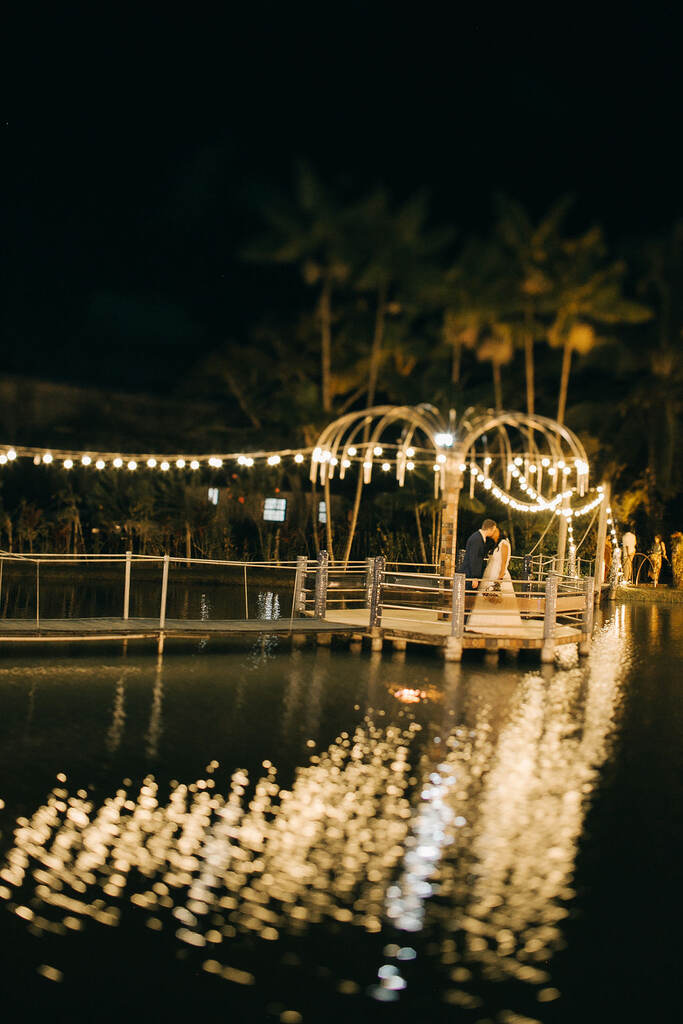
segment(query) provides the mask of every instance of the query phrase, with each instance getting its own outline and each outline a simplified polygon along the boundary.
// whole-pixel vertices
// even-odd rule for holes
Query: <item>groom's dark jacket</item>
[[[486,542],[479,529],[467,539],[465,556],[461,570],[465,575],[467,579],[481,579],[484,567],[483,564],[486,545]]]

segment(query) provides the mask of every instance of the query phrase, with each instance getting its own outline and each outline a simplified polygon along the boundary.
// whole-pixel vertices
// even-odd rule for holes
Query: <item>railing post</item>
[[[365,607],[369,609],[371,605],[371,600],[374,565],[374,558],[367,558],[366,561],[365,597]]]
[[[384,556],[377,556],[373,561],[373,570],[370,600],[370,606],[369,625],[371,629],[379,626],[381,622],[382,608],[382,590],[386,560]]]
[[[36,625],[38,629],[40,625],[40,605],[39,596],[40,576],[39,569],[40,565],[39,561],[36,561]]]
[[[581,631],[581,638],[579,644],[579,655],[586,655],[590,652],[592,637],[594,609],[594,600],[595,580],[591,577],[586,579],[584,586],[585,598],[585,605],[582,618]]]
[[[294,600],[293,604],[294,610],[297,614],[305,614],[305,601],[306,597],[305,590],[305,584],[307,565],[308,561],[307,556],[297,556],[297,560],[294,587]]]
[[[126,551],[125,572],[124,591],[123,614],[124,621],[129,618],[129,609],[130,587],[131,573],[132,551]]]
[[[621,550],[618,546],[614,546],[613,549],[608,582],[609,582],[609,600],[616,600],[616,594],[619,583],[622,577]]]
[[[329,557],[327,551],[321,550],[319,555],[315,581],[315,602],[314,613],[316,618],[325,619],[326,608],[328,581],[328,571]]]
[[[166,615],[167,591],[168,587],[169,559],[169,555],[165,554],[163,558],[162,583],[161,595],[159,627],[162,631],[165,627]]]
[[[548,574],[545,591],[545,605],[543,627],[543,643],[540,660],[544,663],[551,663],[554,659],[555,641],[554,643],[556,620],[558,579],[554,572]]]
[[[464,635],[465,617],[465,600],[466,578],[464,573],[456,573],[453,578],[451,620],[451,632],[446,641],[444,653],[445,661],[460,661],[462,657],[462,639]]]

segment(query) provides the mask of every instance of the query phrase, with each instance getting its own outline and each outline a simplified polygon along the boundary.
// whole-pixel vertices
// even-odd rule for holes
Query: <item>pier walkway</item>
[[[460,661],[464,649],[481,649],[493,654],[499,651],[539,650],[542,661],[552,661],[557,645],[576,643],[583,655],[590,647],[593,620],[594,580],[539,570],[513,582],[514,594],[484,602],[462,574],[440,576],[433,566],[387,564],[383,556],[334,566],[324,550],[316,561],[301,555],[295,563],[258,563],[258,569],[272,577],[268,585],[291,595],[290,616],[250,617],[246,577],[255,564],[192,559],[192,579],[216,566],[238,566],[244,577],[245,618],[166,618],[170,565],[187,572],[190,560],[127,555],[106,557],[108,567],[117,561],[124,563],[123,616],[43,618],[40,613],[40,564],[62,565],[88,561],[87,556],[10,556],[14,565],[35,573],[35,618],[0,617],[0,643],[153,639],[161,653],[166,639],[182,639],[278,636],[300,643],[310,638],[321,644],[330,644],[333,636],[357,646],[365,640],[378,652],[385,643],[404,651],[409,643],[439,647],[447,661]],[[139,558],[150,569],[155,561],[161,564],[158,617],[130,617],[131,568]],[[477,600],[476,625],[469,625],[469,613]],[[0,555],[0,574],[6,557]]]

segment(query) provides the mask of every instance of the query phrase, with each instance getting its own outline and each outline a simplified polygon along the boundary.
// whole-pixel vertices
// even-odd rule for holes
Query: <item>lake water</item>
[[[591,656],[580,664],[572,648],[562,649],[562,664],[541,667],[533,656],[492,665],[473,652],[459,665],[445,665],[436,654],[378,655],[315,647],[294,650],[272,638],[244,647],[202,641],[189,646],[169,645],[161,661],[148,645],[0,647],[0,917],[3,935],[3,1008],[42,1008],[57,1020],[214,1018],[269,1022],[384,1021],[560,1022],[665,1019],[666,998],[675,994],[680,928],[676,910],[681,854],[683,608],[625,604],[599,615]],[[259,611],[272,614],[274,599],[263,596]]]

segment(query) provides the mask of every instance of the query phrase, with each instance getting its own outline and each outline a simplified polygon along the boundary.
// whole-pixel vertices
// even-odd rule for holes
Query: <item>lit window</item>
[[[219,501],[219,489],[215,487],[209,487],[208,490],[208,500],[212,505],[217,505]]]
[[[318,511],[318,519],[319,523],[327,523],[327,514],[326,505],[325,501],[320,501]]]
[[[266,498],[264,503],[263,518],[265,521],[280,522],[284,522],[286,514],[287,499],[283,498]]]

